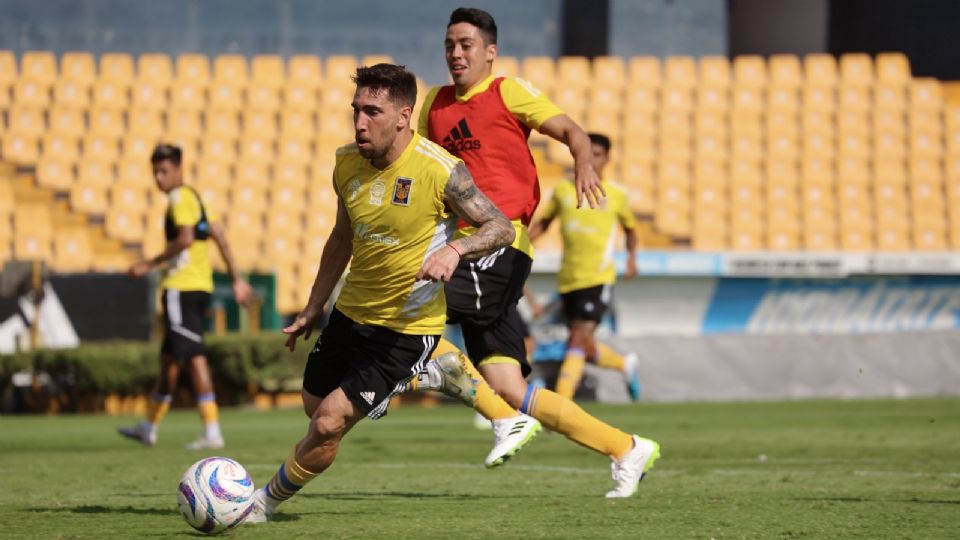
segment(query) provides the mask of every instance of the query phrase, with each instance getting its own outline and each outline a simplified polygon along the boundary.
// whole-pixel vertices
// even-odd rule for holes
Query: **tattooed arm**
[[[416,278],[423,279],[448,281],[460,259],[465,256],[485,253],[503,247],[511,245],[515,237],[515,231],[511,223],[483,192],[477,188],[471,175],[464,164],[460,161],[453,170],[445,188],[444,199],[455,213],[477,229],[475,233],[448,243],[447,248],[436,251],[427,259]]]

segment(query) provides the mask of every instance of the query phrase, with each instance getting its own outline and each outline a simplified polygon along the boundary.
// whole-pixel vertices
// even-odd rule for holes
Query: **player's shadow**
[[[921,504],[960,505],[960,499],[921,499],[916,497],[907,499],[891,499],[858,497],[848,497],[837,496],[833,497],[796,497],[795,500],[810,501],[837,502],[867,503],[876,502],[887,502],[904,503]]]
[[[145,515],[169,515],[173,512],[175,512],[175,508],[138,508],[129,506],[81,505],[71,507],[67,506],[61,507],[40,507],[28,508],[27,511],[34,512],[59,512],[83,514],[122,514]]]
[[[486,498],[482,495],[472,494],[450,494],[415,492],[384,491],[382,492],[357,492],[335,493],[318,493],[298,494],[298,498],[317,498],[329,500],[379,500],[391,498],[400,498],[423,499],[435,498],[449,500],[472,500]],[[499,495],[497,499],[503,499]]]

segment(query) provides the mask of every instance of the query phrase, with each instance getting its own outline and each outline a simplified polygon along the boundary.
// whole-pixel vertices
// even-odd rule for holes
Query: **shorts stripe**
[[[480,312],[481,306],[481,300],[482,294],[480,286],[479,279],[477,272],[476,273],[475,263],[471,262],[470,265],[470,271],[474,282],[474,286],[476,294],[476,310]]]
[[[378,419],[384,415],[393,396],[404,392],[410,378],[407,378],[397,384],[388,396],[369,412],[367,416],[372,419]],[[430,353],[434,348],[436,337],[427,335],[422,337],[422,340],[424,348],[418,360],[411,369],[411,377],[415,377],[423,368],[428,359]]]

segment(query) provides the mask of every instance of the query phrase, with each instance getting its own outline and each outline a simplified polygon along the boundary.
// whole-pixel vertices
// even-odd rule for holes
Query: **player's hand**
[[[296,341],[300,335],[304,335],[304,340],[308,340],[317,321],[322,313],[322,311],[312,309],[308,306],[295,318],[292,324],[282,329],[283,333],[288,335],[285,345],[291,352],[295,351]]]
[[[232,286],[233,293],[238,304],[245,306],[249,302],[253,295],[253,290],[247,281],[241,278],[238,278],[233,281]]]
[[[628,279],[636,277],[638,274],[638,270],[635,257],[629,257],[629,253],[626,262],[626,269],[625,273],[623,277]]]
[[[443,248],[437,250],[428,257],[419,271],[416,276],[416,280],[423,280],[448,282],[451,278],[454,271],[460,259],[459,251],[448,244]]]
[[[585,197],[587,202],[591,208],[596,208],[602,198],[606,198],[606,193],[596,172],[591,164],[587,164],[576,168],[575,174],[575,183],[577,195],[577,208],[581,208]]]
[[[132,278],[138,278],[143,276],[150,272],[152,266],[149,261],[141,260],[131,266],[127,271],[127,275]]]

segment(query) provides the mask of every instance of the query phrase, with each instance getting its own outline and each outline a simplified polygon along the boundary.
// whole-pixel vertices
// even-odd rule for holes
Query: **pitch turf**
[[[454,404],[429,410],[405,405],[378,422],[364,422],[349,436],[335,465],[283,507],[274,523],[230,530],[230,538],[486,539],[491,538],[957,538],[960,534],[960,398],[938,400],[586,406],[591,411],[616,425],[659,439],[665,455],[632,500],[605,501],[603,494],[610,486],[608,461],[555,435],[542,435],[504,468],[487,472],[481,465],[491,434],[473,429],[470,412]],[[175,490],[180,473],[203,454],[182,450],[199,428],[193,411],[174,411],[163,425],[158,446],[148,450],[115,436],[114,427],[129,420],[102,416],[0,417],[0,538],[152,538],[201,536],[187,526],[176,511]],[[266,482],[306,427],[300,411],[259,412],[228,409],[221,414],[229,446],[220,453],[246,464],[258,486]]]

